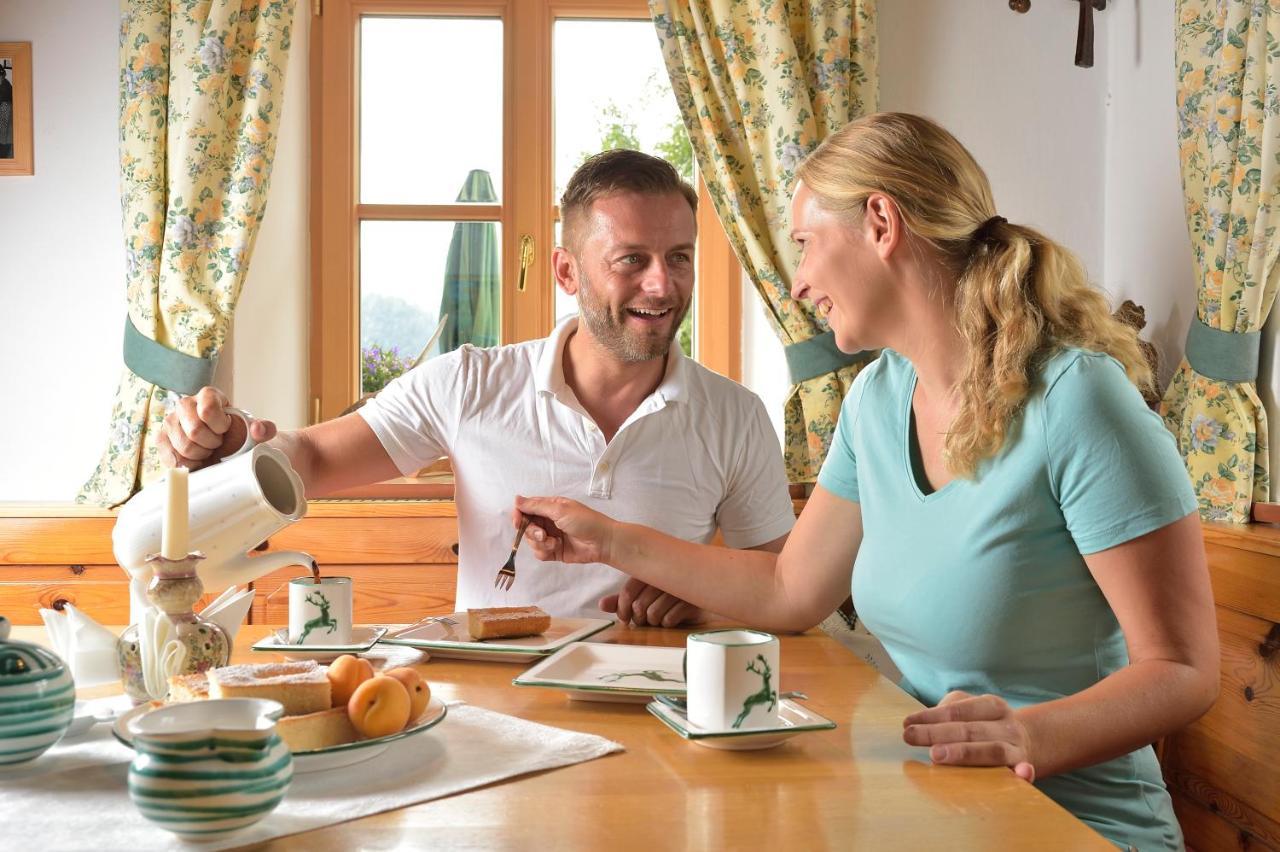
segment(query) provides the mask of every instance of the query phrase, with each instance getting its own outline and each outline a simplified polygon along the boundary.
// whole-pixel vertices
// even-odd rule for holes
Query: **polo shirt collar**
[[[569,390],[563,374],[563,357],[564,347],[578,325],[578,316],[570,316],[559,323],[546,340],[535,366],[534,376],[536,392],[559,396],[562,391]],[[668,355],[665,375],[653,395],[667,402],[683,401],[687,395],[687,371],[686,358],[678,343],[673,339]]]

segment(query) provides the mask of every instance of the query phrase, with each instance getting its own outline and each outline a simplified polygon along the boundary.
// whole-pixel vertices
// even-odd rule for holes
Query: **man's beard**
[[[614,310],[602,299],[597,299],[593,289],[585,274],[581,273],[581,282],[577,296],[581,319],[596,341],[615,357],[624,362],[639,362],[665,356],[690,306],[688,301],[682,307],[677,304],[654,306],[642,305],[653,308],[670,307],[674,315],[666,334],[656,330],[647,332],[631,328],[626,321],[627,313],[625,307]]]

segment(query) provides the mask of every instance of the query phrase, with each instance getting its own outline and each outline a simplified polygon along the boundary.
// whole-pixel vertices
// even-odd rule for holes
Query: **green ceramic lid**
[[[67,671],[63,661],[56,655],[41,646],[9,639],[10,622],[0,615],[0,686],[55,677]]]

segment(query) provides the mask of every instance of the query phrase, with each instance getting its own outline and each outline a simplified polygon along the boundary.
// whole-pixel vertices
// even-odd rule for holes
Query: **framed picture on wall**
[[[34,175],[32,111],[32,51],[30,42],[0,42],[0,175]]]

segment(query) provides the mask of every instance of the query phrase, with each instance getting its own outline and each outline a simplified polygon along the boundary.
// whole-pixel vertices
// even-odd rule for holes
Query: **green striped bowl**
[[[34,759],[56,743],[70,726],[74,712],[75,692],[72,678],[60,659],[48,650],[32,644],[6,640],[8,630],[0,628],[0,768]],[[7,621],[0,617],[3,627],[7,629]]]
[[[128,792],[143,816],[162,828],[189,839],[210,838],[236,831],[259,821],[280,803],[293,777],[292,755],[275,731],[275,723],[284,710],[278,702],[259,699],[216,699],[165,706],[132,719],[128,726],[136,753],[128,772]]]

